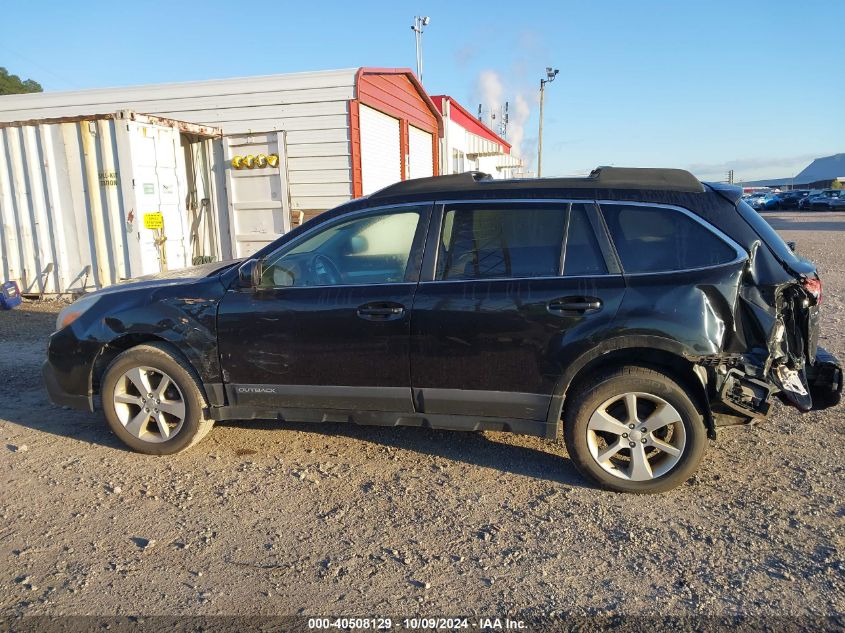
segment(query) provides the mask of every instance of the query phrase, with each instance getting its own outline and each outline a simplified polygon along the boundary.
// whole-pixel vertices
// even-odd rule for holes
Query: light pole
[[[424,28],[430,23],[430,18],[427,16],[415,16],[413,26],[411,27],[415,34],[416,50],[416,60],[417,76],[422,85],[423,80],[423,69],[422,46],[422,36]]]
[[[540,80],[539,122],[538,153],[537,178],[542,177],[542,155],[543,133],[544,98],[545,84],[553,82],[560,70],[546,67],[546,77]]]

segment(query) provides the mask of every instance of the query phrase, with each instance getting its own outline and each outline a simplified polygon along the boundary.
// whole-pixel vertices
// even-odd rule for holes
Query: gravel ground
[[[710,447],[699,474],[677,490],[657,496],[628,496],[595,489],[576,474],[561,445],[539,439],[494,433],[464,434],[407,428],[387,429],[334,425],[300,425],[260,422],[219,424],[202,444],[187,454],[158,458],[129,453],[110,433],[101,417],[51,406],[41,386],[39,368],[59,304],[30,302],[12,312],[0,313],[0,432],[4,441],[0,451],[0,615],[262,614],[507,615],[529,619],[556,614],[779,617],[843,614],[845,604],[842,408],[804,415],[780,405],[765,425],[724,430]],[[772,224],[820,266],[825,292],[821,344],[844,359],[845,214],[767,213]]]

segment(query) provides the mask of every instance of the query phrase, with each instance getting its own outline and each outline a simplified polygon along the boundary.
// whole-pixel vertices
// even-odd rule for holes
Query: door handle
[[[573,297],[553,300],[548,303],[547,309],[550,313],[558,315],[565,315],[573,313],[578,313],[582,314],[597,311],[601,309],[602,303],[600,299],[593,297]]]
[[[358,317],[366,320],[377,321],[389,321],[399,319],[404,315],[405,308],[402,304],[388,303],[373,303],[371,304],[365,304],[357,308],[356,313]]]

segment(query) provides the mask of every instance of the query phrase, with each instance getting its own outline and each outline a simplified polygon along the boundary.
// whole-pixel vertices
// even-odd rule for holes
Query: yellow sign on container
[[[151,213],[147,213],[143,214],[144,226],[147,229],[162,229],[164,225],[163,218],[163,214],[160,212],[155,212]]]

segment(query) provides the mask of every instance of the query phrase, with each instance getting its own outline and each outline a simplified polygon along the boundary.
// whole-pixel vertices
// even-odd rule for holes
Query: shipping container
[[[211,164],[214,140],[222,138],[219,129],[123,111],[117,113],[0,123],[0,257],[3,279],[17,281],[24,294],[77,293],[110,285],[125,279],[221,258],[216,196]]]

